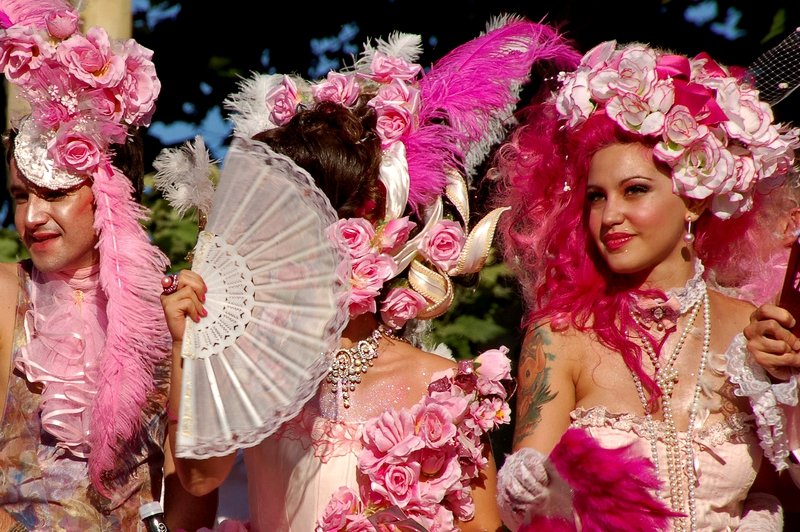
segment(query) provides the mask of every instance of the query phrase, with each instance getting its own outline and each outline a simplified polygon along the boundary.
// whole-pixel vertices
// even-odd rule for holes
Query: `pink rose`
[[[611,40],[600,43],[587,52],[581,59],[580,66],[595,69],[601,68],[608,64],[609,60],[613,57],[616,51],[616,40]]]
[[[354,75],[347,75],[332,71],[328,73],[326,80],[311,87],[312,94],[317,101],[330,101],[348,107],[352,106],[358,98],[360,91],[359,86]]]
[[[415,78],[422,70],[420,65],[411,63],[401,58],[389,56],[381,52],[376,51],[373,56],[371,67],[371,77],[376,81],[383,83],[387,82],[393,79],[404,80],[410,80]]]
[[[352,288],[349,295],[348,308],[349,316],[352,318],[365,314],[374,314],[377,310],[377,304],[375,299],[377,294],[376,290],[356,288]]]
[[[153,54],[152,50],[146,48],[140,45],[134,40],[130,39],[124,43],[126,74],[120,85],[120,96],[124,103],[125,122],[130,125],[143,126],[148,126],[155,111],[155,103],[160,93],[161,83],[157,75],[155,66],[151,59]]]
[[[30,72],[42,66],[46,59],[50,57],[55,53],[54,48],[30,28],[10,28],[6,33],[0,47],[0,68],[8,79],[11,82],[25,86],[30,79]]]
[[[403,507],[417,498],[420,468],[419,463],[413,462],[407,462],[400,464],[386,464],[381,467],[372,478],[371,486],[374,491],[388,499],[391,503]]]
[[[758,92],[747,88],[740,88],[732,77],[716,92],[716,100],[724,110],[729,120],[721,123],[722,128],[732,137],[748,144],[767,145],[778,137],[778,131],[772,124],[774,119],[771,107],[765,102],[759,100]]]
[[[413,116],[404,105],[392,103],[388,103],[376,108],[378,119],[377,117],[376,131],[382,142],[382,147],[386,148],[398,140],[411,128],[413,121]]]
[[[53,129],[64,123],[69,122],[75,115],[59,101],[44,101],[33,109],[32,113],[37,124],[46,129]]]
[[[451,220],[441,220],[435,224],[433,228],[427,233],[420,244],[420,249],[430,262],[446,272],[450,271],[456,265],[466,239],[461,225]]]
[[[364,218],[350,218],[346,219],[340,219],[330,226],[328,230],[333,240],[341,243],[348,252],[351,258],[356,259],[363,257],[372,251],[372,242],[375,237],[375,230],[372,224]]]
[[[570,127],[573,127],[585,121],[594,109],[594,105],[591,100],[591,94],[589,90],[588,79],[588,71],[584,69],[579,69],[573,73],[562,76],[562,84],[555,101],[556,108],[561,115],[566,118]]]
[[[351,282],[354,288],[362,289],[372,291],[377,295],[381,289],[385,281],[392,277],[395,271],[395,264],[392,258],[387,255],[381,254],[369,253],[364,256],[353,261],[353,269]]]
[[[447,506],[452,509],[455,517],[463,521],[467,521],[473,518],[475,510],[474,502],[472,498],[469,486],[465,486],[460,489],[451,491],[448,495],[446,501]]]
[[[393,80],[390,84],[382,86],[375,97],[369,103],[369,105],[378,108],[385,105],[394,104],[404,104],[404,106],[412,114],[416,114],[420,104],[420,100],[419,89],[402,81],[397,80]]]
[[[387,295],[381,306],[381,317],[383,322],[391,328],[398,329],[404,326],[407,321],[416,317],[427,305],[425,298],[413,290],[405,288],[393,288]]]
[[[115,122],[119,122],[124,112],[125,106],[122,96],[116,91],[106,88],[92,91],[88,94],[89,98],[82,102],[79,106],[82,112],[87,112],[99,117]]]
[[[79,174],[91,175],[100,163],[103,152],[94,139],[76,131],[72,130],[66,133],[57,135],[48,147],[48,151],[55,163],[62,167]]]
[[[428,453],[427,456],[421,457],[420,463],[431,468],[439,466],[433,474],[423,476],[418,488],[418,496],[423,506],[431,506],[440,504],[448,492],[459,488],[462,477],[462,471],[458,455],[455,450],[451,448],[437,453]],[[440,455],[434,459],[435,454]]]
[[[360,514],[362,511],[362,505],[357,493],[348,487],[342,486],[335,491],[324,510],[317,524],[317,530],[327,531],[338,531],[344,529],[347,523],[347,516],[354,514]]]
[[[414,418],[408,410],[395,410],[391,409],[366,423],[362,437],[364,444],[364,449],[359,457],[359,468],[366,473],[371,474],[382,462],[401,463],[407,459],[410,454],[424,446],[422,439],[415,433]]]
[[[51,36],[58,40],[63,40],[74,34],[78,30],[79,17],[77,12],[70,10],[54,10],[45,15],[45,21],[48,32]]]
[[[643,47],[633,46],[624,49],[619,56],[615,70],[618,75],[608,86],[619,93],[632,93],[644,99],[649,97],[658,80],[656,69],[656,55],[654,51]]]
[[[688,147],[681,156],[672,166],[673,187],[676,194],[697,199],[703,199],[712,195],[723,194],[731,190],[734,184],[728,177],[734,170],[734,161],[731,154],[716,136],[709,134]]]
[[[661,133],[664,125],[665,114],[671,105],[673,93],[667,86],[662,85],[654,89],[649,99],[645,100],[633,93],[623,93],[611,99],[606,105],[606,113],[624,129],[644,135],[652,135]]]
[[[407,242],[411,232],[416,227],[416,223],[411,221],[408,216],[391,220],[380,228],[377,234],[377,248],[382,252],[386,252],[391,254]]]
[[[124,58],[114,53],[108,35],[102,27],[93,27],[87,32],[86,36],[75,34],[63,41],[57,48],[56,52],[60,61],[68,67],[70,73],[82,81],[93,87],[115,87],[123,78],[126,72]]]
[[[491,349],[483,352],[475,359],[478,364],[476,371],[478,378],[478,391],[483,395],[489,395],[496,392],[489,391],[490,383],[499,383],[504,380],[511,380],[511,366],[510,361],[506,354],[509,352],[508,347],[502,346],[496,349]]]
[[[674,105],[665,116],[662,135],[663,139],[654,149],[658,158],[666,162],[671,162],[677,160],[683,152],[685,147],[693,143],[709,133],[707,126],[698,124],[693,114],[684,105]]]
[[[270,116],[271,121],[279,126],[284,125],[289,122],[296,113],[296,109],[301,100],[296,86],[293,80],[288,76],[283,76],[282,82],[265,95],[265,103],[268,109],[271,109]]]
[[[449,440],[455,436],[456,431],[453,418],[448,409],[434,402],[428,401],[423,401],[412,407],[411,412],[413,417],[417,433],[427,447],[437,449],[447,444]]]

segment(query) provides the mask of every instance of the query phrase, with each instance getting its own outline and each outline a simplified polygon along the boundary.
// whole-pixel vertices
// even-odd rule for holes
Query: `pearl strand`
[[[686,473],[688,495],[686,499],[688,506],[689,530],[694,531],[697,527],[695,486],[697,479],[694,462],[693,434],[702,387],[701,378],[704,372],[710,348],[711,325],[708,292],[704,291],[702,301],[698,301],[693,305],[687,325],[673,350],[662,366],[650,343],[646,339],[641,343],[652,362],[655,370],[656,383],[662,393],[661,400],[666,432],[664,439],[667,457],[667,470],[670,487],[670,502],[673,510],[684,513],[684,493],[681,471]],[[673,367],[678,354],[682,348],[699,311],[702,302],[704,312],[704,338],[697,379],[689,412],[686,440],[681,443],[674,420],[671,399],[678,372]],[[632,375],[637,392],[645,413],[645,421],[651,446],[652,461],[655,469],[659,471],[657,436],[655,425],[643,386],[637,375],[632,371]],[[675,530],[686,530],[686,524],[681,518],[674,522]],[[685,456],[685,461],[681,456],[681,448]]]

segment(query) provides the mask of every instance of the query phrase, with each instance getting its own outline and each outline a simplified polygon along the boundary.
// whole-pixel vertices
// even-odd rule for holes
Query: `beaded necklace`
[[[362,377],[373,364],[378,355],[379,339],[383,337],[398,341],[402,340],[383,325],[379,325],[367,338],[358,341],[353,347],[337,349],[333,354],[327,377],[327,382],[333,385],[331,392],[335,394],[341,393],[342,403],[345,408],[350,408],[350,392],[354,391],[357,384],[361,382]]]
[[[641,345],[651,361],[655,370],[655,381],[661,392],[661,405],[663,413],[665,433],[664,438],[670,494],[670,504],[673,510],[688,514],[688,524],[685,518],[675,519],[674,529],[681,531],[695,531],[697,526],[695,487],[697,482],[697,476],[694,466],[694,450],[692,443],[702,386],[701,381],[707,363],[710,347],[711,326],[707,288],[701,278],[697,277],[693,281],[703,288],[689,293],[690,297],[702,296],[688,303],[689,319],[674,348],[664,360],[660,360],[648,339],[641,337]],[[704,316],[704,336],[696,383],[689,411],[688,424],[686,436],[682,441],[676,428],[671,401],[674,386],[678,379],[678,373],[674,365],[699,312],[702,305]],[[657,472],[659,471],[658,447],[658,436],[654,419],[642,384],[635,372],[630,371],[645,414],[645,422],[651,447],[652,461]],[[634,314],[634,320],[639,322]],[[684,475],[686,482],[684,490]]]

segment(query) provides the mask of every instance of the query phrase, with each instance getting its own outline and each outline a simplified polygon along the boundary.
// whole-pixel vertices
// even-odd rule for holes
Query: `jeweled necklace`
[[[673,510],[686,514],[685,502],[688,507],[688,528],[684,518],[677,518],[674,523],[675,530],[696,530],[697,525],[695,487],[697,480],[697,475],[694,466],[694,449],[692,444],[696,418],[702,386],[701,381],[705,368],[710,348],[711,327],[708,294],[704,283],[702,283],[702,298],[691,303],[689,319],[676,345],[667,358],[661,361],[648,340],[643,337],[641,343],[652,363],[655,370],[655,381],[661,392],[661,403],[666,432],[664,442],[666,450],[667,470],[670,488],[670,503]],[[704,315],[704,340],[692,402],[690,406],[686,439],[681,441],[675,423],[671,401],[672,394],[678,375],[674,365],[702,305]],[[631,371],[640,401],[643,406],[654,468],[659,471],[658,448],[658,437],[652,413],[642,384],[635,372]],[[686,483],[688,494],[683,490],[682,471],[686,476]]]
[[[379,325],[367,338],[358,341],[352,348],[340,348],[333,353],[327,377],[327,382],[333,385],[331,392],[335,394],[341,393],[342,403],[345,408],[350,408],[350,392],[354,391],[357,384],[361,382],[362,376],[373,364],[378,355],[379,340],[383,336],[395,340],[401,340],[383,325]]]

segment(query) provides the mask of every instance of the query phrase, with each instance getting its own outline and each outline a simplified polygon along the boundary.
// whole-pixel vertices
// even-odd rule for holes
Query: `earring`
[[[692,231],[692,225],[693,221],[690,216],[686,216],[686,226],[685,233],[683,237],[686,244],[691,246],[695,239],[695,237]]]

